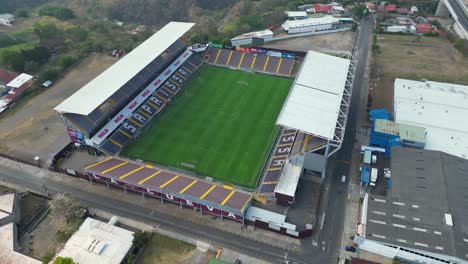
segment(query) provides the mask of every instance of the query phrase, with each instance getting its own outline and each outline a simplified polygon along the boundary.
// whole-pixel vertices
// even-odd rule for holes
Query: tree
[[[47,16],[54,17],[61,20],[66,20],[70,19],[75,18],[75,14],[74,13],[71,9],[65,7],[52,5],[50,6],[46,6],[42,7],[39,11],[39,15],[42,16]]]
[[[57,61],[58,66],[63,70],[67,69],[70,66],[74,63],[76,62],[76,58],[72,56],[66,55],[59,57]]]
[[[59,29],[57,27],[52,21],[40,21],[34,25],[34,33],[42,40],[50,39],[58,37],[61,33]]]
[[[53,261],[53,264],[79,264],[75,262],[74,262],[72,258],[67,257],[63,257],[59,256]]]
[[[25,8],[20,8],[16,10],[15,15],[16,17],[20,18],[25,17],[23,18],[28,17],[29,17],[29,10]]]
[[[353,6],[352,12],[354,16],[360,19],[366,15],[368,14],[368,10],[366,5],[358,5],[354,7]]]
[[[136,248],[140,248],[144,246],[149,240],[152,234],[145,232],[139,230],[133,234],[134,237],[132,242],[133,244]]]

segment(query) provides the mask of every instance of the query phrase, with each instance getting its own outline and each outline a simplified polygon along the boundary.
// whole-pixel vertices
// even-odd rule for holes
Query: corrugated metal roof
[[[305,133],[315,135],[327,139],[333,139],[341,102],[346,83],[349,68],[350,64],[350,60],[337,57],[313,51],[309,51],[306,56],[296,79],[277,120],[277,124],[287,127],[299,130]]]
[[[91,218],[87,218],[80,227],[79,230],[74,233],[66,243],[64,247],[58,254],[59,256],[72,258],[75,262],[80,263],[118,264],[120,264],[132,246],[133,236],[134,232]]]
[[[310,18],[299,20],[289,20],[284,22],[282,26],[284,30],[288,30],[291,28],[297,28],[304,27],[321,25],[326,24],[339,23],[339,19],[332,16],[326,16],[315,18]]]
[[[376,119],[374,125],[374,130],[378,132],[399,136],[401,139],[418,142],[426,142],[426,131],[424,127],[417,126],[406,124],[400,123],[396,123],[390,120],[380,119]]]
[[[118,90],[141,70],[160,55],[172,44],[189,30],[195,24],[191,23],[171,22],[164,27],[112,66],[95,78],[74,94],[54,108],[57,111],[85,115],[89,114]]]
[[[468,112],[468,86],[428,81],[424,82],[402,79],[396,79],[394,85],[394,102],[395,122],[418,126],[426,128],[426,142],[425,149],[442,151],[463,158],[468,159],[468,122],[465,122]]]

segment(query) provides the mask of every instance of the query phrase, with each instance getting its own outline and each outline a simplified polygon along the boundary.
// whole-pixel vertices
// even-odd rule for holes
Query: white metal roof
[[[292,128],[327,139],[333,139],[336,124],[350,64],[350,60],[337,57],[313,51],[309,51],[306,56],[296,79],[277,120],[277,124],[287,127]]]
[[[19,75],[11,81],[5,86],[10,87],[12,87],[17,88],[21,86],[25,83],[29,81],[34,77],[30,75],[25,73],[22,73]]]
[[[118,90],[141,70],[161,54],[166,49],[190,29],[195,24],[191,23],[171,22],[141,44],[131,52],[122,58],[116,63],[88,83],[77,92],[55,107],[55,110],[61,112],[74,113],[82,115],[88,115]]]
[[[0,259],[1,263],[16,264],[39,264],[43,262],[30,257],[14,251],[14,224],[15,223],[11,222],[0,227]]]
[[[301,20],[289,20],[285,21],[282,25],[283,29],[287,31],[291,28],[296,28],[313,26],[322,25],[326,24],[339,23],[339,19],[335,17],[327,15],[326,16],[314,18],[309,18]]]
[[[292,157],[285,163],[283,168],[279,179],[274,191],[275,193],[279,193],[290,197],[294,197],[295,195],[299,180],[303,170],[304,156],[298,157]]]
[[[247,209],[245,217],[247,220],[254,221],[258,220],[267,223],[286,228],[286,229],[295,230],[297,226],[286,222],[286,215],[281,214],[266,210],[253,206],[249,206],[249,208]]]
[[[285,14],[289,17],[307,17],[307,12],[303,11],[285,11]]]
[[[87,218],[80,227],[79,230],[74,233],[66,243],[64,247],[58,254],[59,256],[72,258],[75,262],[80,263],[120,264],[132,246],[133,234],[134,232],[91,218]]]
[[[266,37],[273,36],[274,33],[270,30],[268,29],[264,29],[266,30],[251,32],[245,33],[235,37],[230,40],[234,40],[243,39],[249,38],[256,37],[262,38],[260,37]]]
[[[10,194],[6,194],[0,195],[0,219],[7,217],[13,213],[13,209],[15,196],[14,192]]]
[[[404,123],[418,126],[425,127],[427,132],[425,149],[442,151],[463,158],[468,159],[468,122],[465,121],[468,115],[468,86],[428,81],[424,82],[402,79],[396,79],[394,85],[394,102],[395,122]]]

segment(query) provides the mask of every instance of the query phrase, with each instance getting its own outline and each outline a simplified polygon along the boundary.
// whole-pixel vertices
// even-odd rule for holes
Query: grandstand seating
[[[102,143],[100,147],[102,149],[108,154],[112,154],[113,155],[121,151],[126,144],[128,144],[131,139],[136,137],[143,127],[145,126],[164,109],[167,104],[178,94],[190,78],[199,68],[203,62],[203,58],[195,54],[190,57],[165,83],[126,120],[111,134],[109,138]]]
[[[271,56],[267,56],[266,54],[259,54],[237,51],[233,50],[213,48],[212,47],[207,50],[206,57],[206,62],[212,64],[233,68],[248,70],[276,75],[287,76],[287,77],[291,76],[295,60],[290,58],[283,58]]]
[[[276,143],[276,145],[272,152],[267,166],[265,169],[260,187],[258,192],[263,195],[267,196],[272,196],[275,189],[282,170],[283,166],[292,150],[293,145],[295,141],[297,135],[297,131],[292,129],[285,129],[285,127],[282,131],[280,136]]]
[[[119,110],[131,99],[168,66],[185,48],[185,44],[180,40],[175,42],[159,56],[144,68],[128,82],[123,86],[107,100],[87,116],[65,113],[63,115],[67,120],[84,133],[88,137],[96,132],[108,119],[111,116]]]

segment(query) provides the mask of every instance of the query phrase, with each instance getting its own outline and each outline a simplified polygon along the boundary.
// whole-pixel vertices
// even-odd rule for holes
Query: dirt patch
[[[446,39],[437,37],[425,37],[393,35],[383,34],[378,36],[378,44],[381,50],[373,56],[373,61],[371,65],[370,95],[372,96],[372,102],[371,109],[378,108],[387,108],[392,114],[393,110],[393,84],[395,78],[403,78],[416,80],[420,80],[424,78],[428,80],[464,84],[468,84],[468,61],[456,50],[451,45]]]
[[[354,41],[355,33],[356,32],[348,31],[343,32],[327,34],[302,37],[278,41],[270,43],[264,46],[269,48],[284,49],[298,51],[304,51],[313,50],[318,51],[325,50],[342,51],[346,51],[351,52]]]
[[[214,256],[214,252],[201,252],[197,250],[196,246],[172,238],[157,234],[153,234],[151,240],[149,241],[137,263],[140,264],[148,264],[159,263],[163,264],[178,263],[182,264],[203,263],[208,263],[210,259]]]
[[[16,105],[12,111],[3,117],[0,121],[0,151],[14,153],[25,157],[38,156],[43,160],[47,160],[51,153],[55,153],[62,148],[69,142],[69,138],[63,125],[57,114],[53,109],[56,106],[110,66],[117,61],[115,58],[101,54],[94,54],[85,59],[47,90],[34,97],[25,98]]]

